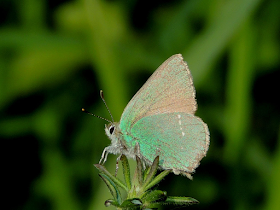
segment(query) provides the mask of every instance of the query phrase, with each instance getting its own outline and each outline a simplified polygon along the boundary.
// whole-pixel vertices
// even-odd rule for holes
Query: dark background
[[[187,209],[260,209],[273,210],[279,209],[280,179],[279,108],[280,26],[280,0],[218,0],[158,1],[136,0],[127,1],[123,0],[78,0],[74,1],[40,0],[0,0],[1,23],[0,36],[0,120],[2,192],[2,205],[5,209],[80,210],[106,209],[103,202],[111,196],[105,185],[98,176],[93,164],[98,163],[104,148],[111,143],[104,134],[104,121],[81,112],[81,107],[108,119],[109,115],[99,96],[99,89],[103,90],[108,105],[115,119],[119,120],[123,110],[130,99],[159,65],[173,54],[182,53],[192,72],[197,93],[198,109],[197,115],[208,124],[211,135],[211,142],[209,151],[194,175],[193,182],[182,176],[170,175],[159,185],[159,189],[168,191],[168,195],[193,197],[201,202]],[[114,173],[116,156],[110,154],[105,166]]]

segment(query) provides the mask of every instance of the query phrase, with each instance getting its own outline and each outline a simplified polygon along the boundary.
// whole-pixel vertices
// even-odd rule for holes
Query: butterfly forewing
[[[193,115],[198,107],[195,98],[195,91],[191,74],[186,63],[183,60],[182,55],[177,54],[166,60],[153,74],[131,100],[126,107],[122,115],[119,127],[122,137],[130,154],[133,153],[135,146],[139,144],[140,154],[143,159],[151,163],[158,154],[160,159],[159,165],[162,169],[172,169],[174,173],[192,173],[199,164],[200,160],[205,156],[209,146],[209,133],[207,125],[199,118]]]
[[[151,76],[138,92],[134,96],[130,101],[126,107],[122,115],[121,120],[121,128],[130,129],[137,121],[146,116],[154,115],[162,113],[184,112],[194,114],[196,110],[197,106],[195,98],[195,91],[193,85],[192,77],[187,65],[183,60],[182,54],[176,54],[171,57],[164,62]]]

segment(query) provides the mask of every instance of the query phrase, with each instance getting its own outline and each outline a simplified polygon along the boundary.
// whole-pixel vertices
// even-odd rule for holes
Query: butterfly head
[[[112,145],[117,145],[119,141],[118,140],[118,139],[120,135],[120,131],[119,124],[118,122],[115,122],[107,124],[105,126],[105,132],[108,137],[109,137],[112,142]]]

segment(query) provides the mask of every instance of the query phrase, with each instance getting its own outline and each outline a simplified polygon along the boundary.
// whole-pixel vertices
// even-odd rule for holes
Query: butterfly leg
[[[100,165],[102,161],[103,163],[101,164],[103,164],[107,161],[107,157],[109,153],[116,154],[121,154],[121,149],[122,149],[121,147],[113,146],[112,145],[107,147],[103,150],[102,155],[100,160],[99,163]]]
[[[100,161],[99,160],[99,164],[104,164],[106,162],[108,154],[107,149],[109,147],[107,147],[103,150]]]
[[[140,147],[140,146],[138,142],[136,142],[134,149],[134,154],[137,155],[141,160]]]
[[[115,172],[115,176],[116,178],[117,174],[119,167],[119,162],[121,158],[122,154],[120,155],[119,155],[116,161],[116,168]]]

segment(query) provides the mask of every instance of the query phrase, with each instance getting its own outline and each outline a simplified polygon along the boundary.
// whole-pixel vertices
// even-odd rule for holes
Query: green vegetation
[[[123,169],[123,173],[125,182],[123,182],[107,171],[105,167],[96,163],[95,166],[99,171],[99,175],[105,183],[109,189],[113,199],[109,199],[105,201],[105,206],[115,206],[119,210],[142,210],[158,209],[159,206],[168,205],[179,206],[187,206],[192,204],[196,204],[199,202],[195,199],[190,197],[180,197],[168,196],[167,192],[159,190],[151,189],[156,185],[166,176],[172,171],[168,170],[163,170],[160,174],[156,176],[157,169],[159,164],[159,156],[156,157],[153,163],[150,167],[143,168],[143,163],[137,155],[136,158],[137,166],[132,180],[131,180],[129,163],[126,156],[122,155],[120,159],[122,163]],[[121,188],[127,193],[124,201],[120,192],[119,188]]]
[[[155,2],[135,0],[130,1],[118,0],[74,0],[70,1],[38,0],[1,0],[0,5],[1,20],[0,37],[0,129],[4,182],[3,189],[5,197],[3,206],[9,205],[10,209],[31,210],[35,209],[54,210],[89,210],[114,209],[114,207],[104,207],[104,201],[110,198],[110,192],[100,178],[94,164],[98,163],[104,148],[110,144],[104,133],[104,121],[81,112],[82,107],[95,114],[109,119],[109,115],[99,96],[99,89],[103,90],[106,101],[114,117],[118,121],[125,106],[131,98],[160,64],[173,54],[182,53],[192,72],[197,93],[198,109],[197,116],[201,117],[209,126],[211,143],[208,154],[202,161],[191,181],[185,177],[169,174],[160,184],[159,189],[176,196],[190,196],[198,200],[199,204],[186,207],[190,209],[256,209],[279,210],[280,176],[280,133],[279,126],[280,112],[279,95],[280,41],[279,37],[280,25],[280,0],[212,0],[190,0]],[[105,166],[110,173],[114,172],[117,155],[109,155]],[[132,167],[136,165],[134,161],[129,160]]]

